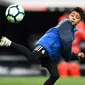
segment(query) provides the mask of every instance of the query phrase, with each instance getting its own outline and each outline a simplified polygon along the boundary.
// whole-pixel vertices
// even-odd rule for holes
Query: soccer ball
[[[25,13],[23,7],[17,4],[15,4],[8,6],[8,8],[6,10],[5,15],[8,21],[12,23],[17,23],[23,20]]]

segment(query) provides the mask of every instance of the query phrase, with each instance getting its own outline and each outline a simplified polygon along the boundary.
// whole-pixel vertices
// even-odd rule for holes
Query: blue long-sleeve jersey
[[[57,59],[61,56],[65,57],[65,59],[66,57],[68,61],[70,56],[71,56],[71,52],[72,42],[74,39],[74,33],[76,30],[72,24],[69,20],[68,18],[63,20],[58,24],[58,25],[50,29],[37,41],[36,45],[41,45],[46,49],[51,60],[56,59]]]

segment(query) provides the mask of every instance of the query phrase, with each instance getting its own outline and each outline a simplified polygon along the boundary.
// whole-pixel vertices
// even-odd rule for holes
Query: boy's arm
[[[79,60],[85,58],[85,56],[83,52],[77,53],[72,52],[71,55],[71,60]]]
[[[65,21],[64,23],[59,26],[58,31],[59,35],[62,48],[61,49],[61,53],[63,57],[65,60],[66,61],[68,62],[69,61],[71,57],[71,53],[72,41],[72,37],[73,33],[72,35],[72,29],[73,27],[71,22],[69,21]]]
[[[80,57],[78,57],[78,54],[73,52],[71,54],[71,60],[80,60]]]

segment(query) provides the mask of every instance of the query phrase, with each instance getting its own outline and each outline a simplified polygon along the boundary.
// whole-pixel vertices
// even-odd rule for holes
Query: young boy
[[[59,77],[58,69],[57,67],[59,59],[61,56],[68,62],[71,58],[75,58],[77,59],[84,58],[84,53],[82,53],[82,52],[78,54],[74,53],[71,52],[72,43],[74,39],[74,32],[76,31],[75,27],[84,17],[84,11],[79,7],[77,7],[72,10],[72,11],[69,15],[69,17],[60,22],[57,26],[50,29],[37,41],[35,48],[33,51],[34,52],[31,52],[25,47],[19,44],[13,42],[7,38],[6,37],[2,37],[0,44],[0,46],[7,46],[5,47],[12,46],[10,47],[14,48],[20,52],[29,60],[31,60],[40,59],[42,67],[48,68],[46,69],[49,71],[50,75],[48,79],[47,79],[43,85],[54,85],[54,84]]]

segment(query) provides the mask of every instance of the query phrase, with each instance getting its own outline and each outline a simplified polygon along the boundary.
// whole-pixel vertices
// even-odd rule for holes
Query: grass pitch
[[[0,77],[0,85],[43,85],[44,81],[48,78],[46,77]],[[61,78],[54,84],[57,85],[85,85],[85,77],[80,77],[76,78],[70,77],[66,77],[68,78]]]

